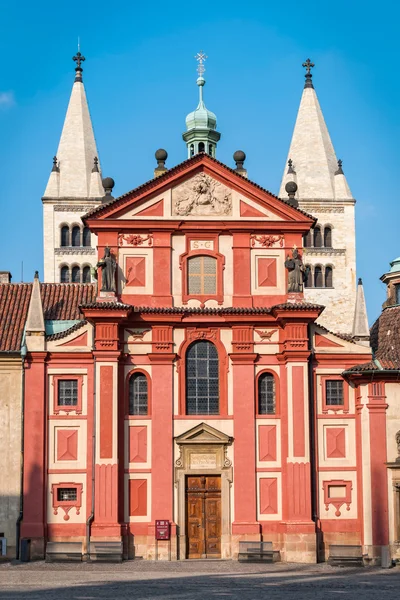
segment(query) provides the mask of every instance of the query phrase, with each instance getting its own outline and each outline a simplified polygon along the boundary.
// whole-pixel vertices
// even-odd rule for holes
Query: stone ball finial
[[[293,181],[286,182],[285,189],[289,196],[293,194],[293,196],[296,192],[298,188],[297,184]]]
[[[234,161],[237,162],[242,162],[242,163],[246,160],[246,156],[245,152],[241,151],[242,150],[238,150],[234,152],[233,157]]]
[[[166,150],[161,148],[155,152],[155,157],[157,161],[166,161],[168,157],[168,154]]]
[[[107,177],[102,180],[102,184],[106,192],[109,191],[110,193],[115,185],[115,181],[111,177]]]

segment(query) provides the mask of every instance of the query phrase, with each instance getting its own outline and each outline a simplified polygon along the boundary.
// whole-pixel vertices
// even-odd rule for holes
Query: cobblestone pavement
[[[400,598],[400,566],[387,570],[377,568],[359,569],[337,569],[324,564],[311,566],[283,564],[272,565],[240,564],[235,561],[190,561],[169,563],[165,562],[133,561],[121,565],[101,564],[47,564],[43,562],[20,564],[0,563],[0,600],[18,600],[22,599],[37,600],[120,600],[127,599],[154,600],[204,600],[208,599],[249,600],[267,599],[324,600],[334,599],[391,600]]]

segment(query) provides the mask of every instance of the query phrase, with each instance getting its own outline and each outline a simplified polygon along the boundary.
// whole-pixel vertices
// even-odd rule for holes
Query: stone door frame
[[[231,534],[231,520],[230,491],[233,473],[231,460],[227,457],[227,447],[232,444],[233,438],[204,423],[203,422],[174,439],[179,448],[180,454],[175,463],[175,485],[177,489],[177,515],[178,537],[179,541],[178,554],[179,559],[186,559],[187,553],[186,508],[186,479],[188,475],[194,476],[209,475],[220,475],[221,479],[221,558],[230,558],[231,554],[230,544]]]

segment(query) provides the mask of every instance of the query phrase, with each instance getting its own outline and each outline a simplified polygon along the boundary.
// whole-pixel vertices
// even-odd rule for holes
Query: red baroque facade
[[[210,157],[198,154],[165,174],[86,215],[84,222],[98,237],[98,256],[101,260],[108,245],[116,261],[116,293],[98,292],[96,301],[81,303],[82,324],[46,338],[40,352],[31,345],[26,361],[24,499],[22,536],[31,538],[36,553],[43,553],[45,541],[80,541],[85,554],[96,541],[123,541],[124,557],[171,559],[238,556],[239,541],[270,541],[285,561],[310,562],[326,557],[330,543],[387,545],[389,522],[383,513],[374,514],[375,502],[387,504],[385,458],[385,395],[373,393],[364,401],[356,381],[342,378],[342,371],[370,360],[370,348],[333,334],[315,323],[324,307],[305,302],[301,293],[288,295],[285,259],[295,246],[301,251],[303,237],[316,222],[311,216],[281,200]],[[169,521],[171,538],[156,540],[156,520]]]

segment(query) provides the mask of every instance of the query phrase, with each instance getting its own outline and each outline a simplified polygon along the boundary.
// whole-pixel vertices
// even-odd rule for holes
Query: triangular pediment
[[[302,211],[290,205],[216,160],[206,155],[197,155],[168,171],[163,175],[150,181],[105,205],[96,208],[85,216],[83,220],[150,220],[221,220],[227,221],[232,220],[248,221],[261,220],[269,221],[312,222],[314,219]]]
[[[229,444],[233,441],[231,437],[205,423],[202,423],[185,432],[174,439],[178,445],[191,444]]]

